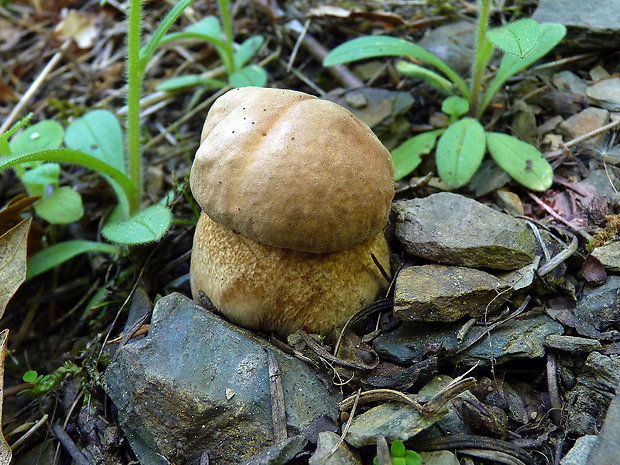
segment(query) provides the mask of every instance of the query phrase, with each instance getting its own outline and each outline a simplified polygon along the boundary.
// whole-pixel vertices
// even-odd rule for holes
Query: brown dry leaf
[[[59,39],[64,40],[72,38],[79,48],[84,49],[92,47],[98,35],[98,29],[96,23],[96,17],[92,14],[87,13],[74,10],[70,10],[62,21],[58,24],[54,30]]]
[[[2,402],[0,401],[0,465],[8,465],[11,461],[12,455],[12,451],[4,437],[1,430],[2,410]],[[10,330],[6,329],[0,333],[0,400],[4,397],[3,387],[4,367],[4,363],[6,348],[6,344],[9,331]]]
[[[0,319],[2,316],[8,302],[25,279],[26,275],[27,237],[31,219],[25,219],[16,226],[0,237]]]
[[[0,77],[0,102],[14,102],[18,100],[18,98],[9,85]]]

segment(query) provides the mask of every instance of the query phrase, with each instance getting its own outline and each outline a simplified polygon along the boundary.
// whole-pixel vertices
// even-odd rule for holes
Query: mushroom
[[[383,233],[393,197],[393,164],[390,154],[368,127],[342,106],[306,94],[289,90],[245,87],[228,91],[214,103],[206,119],[190,176],[191,191],[202,210],[195,232],[191,263],[191,289],[195,299],[201,290],[220,311],[232,321],[244,327],[287,334],[304,327],[310,332],[325,333],[345,323],[350,316],[373,301],[387,284],[373,258],[389,273],[389,248]]]

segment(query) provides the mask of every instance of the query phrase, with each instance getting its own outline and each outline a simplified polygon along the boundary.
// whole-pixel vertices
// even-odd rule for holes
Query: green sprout
[[[390,449],[390,453],[393,465],[419,465],[422,463],[422,459],[420,455],[414,451],[406,449],[402,441],[397,440],[391,443]],[[375,456],[373,463],[374,465],[378,465],[378,457]]]
[[[323,61],[326,67],[374,57],[401,56],[413,58],[436,68],[439,72],[405,61],[399,61],[395,67],[400,73],[423,80],[448,96],[443,102],[442,111],[450,116],[450,124],[447,129],[439,129],[414,136],[392,151],[395,168],[395,181],[408,175],[422,162],[421,156],[430,153],[434,146],[438,172],[442,180],[452,188],[458,188],[469,182],[479,167],[487,150],[496,163],[514,179],[530,189],[544,191],[552,185],[553,169],[535,146],[505,134],[485,131],[479,120],[497,92],[512,77],[545,55],[559,43],[566,33],[566,28],[559,24],[548,23],[540,25],[531,19],[523,19],[498,28],[487,31],[491,0],[481,0],[478,12],[478,22],[474,62],[472,68],[471,86],[449,66],[437,57],[423,48],[407,40],[386,36],[371,36],[357,38],[340,45],[330,52]],[[484,74],[495,47],[505,52],[499,67],[491,82],[484,82]]]

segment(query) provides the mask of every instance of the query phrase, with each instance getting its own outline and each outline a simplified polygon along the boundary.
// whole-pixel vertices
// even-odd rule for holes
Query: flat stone
[[[346,442],[342,442],[332,455],[331,451],[340,440],[340,435],[330,432],[321,432],[319,435],[316,451],[309,460],[309,465],[361,465],[362,463],[359,454],[348,447]]]
[[[603,80],[591,86],[587,90],[587,96],[591,99],[592,103],[610,111],[620,111],[620,77],[611,78]]]
[[[607,412],[602,429],[597,439],[588,456],[587,465],[614,465],[618,463],[618,456],[620,440],[620,400],[617,395],[612,401]],[[616,393],[620,392],[620,384],[616,388]]]
[[[452,452],[446,451],[436,451],[432,452],[418,452],[422,459],[422,464],[427,465],[453,465],[459,462],[456,457]]]
[[[568,352],[590,352],[598,350],[599,351],[603,349],[603,348],[599,340],[581,337],[560,335],[548,335],[546,338],[544,343],[545,347]]]
[[[559,465],[587,465],[588,457],[597,439],[597,435],[586,435],[577,439],[574,445],[562,459]]]
[[[242,462],[238,465],[283,465],[290,462],[292,459],[304,449],[308,441],[303,435],[298,435],[287,439],[279,443],[269,447],[263,450],[250,459]]]
[[[405,403],[394,403],[390,402],[381,404],[353,418],[345,440],[352,446],[357,447],[376,444],[376,436],[381,433],[386,439],[388,443],[398,440],[405,441],[424,430],[439,420],[442,415],[423,415],[414,407]]]
[[[592,255],[599,260],[608,271],[613,272],[620,272],[620,241],[615,241],[600,247],[595,248],[592,252]]]
[[[210,313],[187,297],[174,293],[159,300],[153,312],[151,328],[147,338],[123,346],[118,359],[106,369],[109,394],[118,409],[119,422],[140,462],[151,465],[198,463],[202,451],[207,451],[214,462],[220,464],[238,464],[273,444],[271,402],[267,350],[275,354],[281,373],[289,434],[298,434],[316,418],[326,414],[334,421],[338,415],[337,403],[342,397],[336,392],[330,392],[306,364],[285,354],[251,332],[237,327]]]
[[[588,88],[587,82],[581,78],[571,71],[566,70],[560,72],[553,75],[552,80],[555,87],[562,91],[567,91],[572,93],[581,95],[585,96]]]
[[[402,269],[397,276],[394,297],[394,316],[402,320],[427,322],[436,321],[452,322],[460,319],[465,316],[478,317],[488,314],[492,314],[503,305],[512,293],[511,287],[506,283],[486,272],[470,268],[431,264],[433,265],[413,266]]]
[[[610,118],[609,111],[599,108],[589,107],[570,117],[560,124],[559,129],[567,138],[571,139],[579,137],[597,129],[608,123]],[[589,139],[589,143],[595,143],[599,140],[602,140],[602,136]]]
[[[436,28],[432,28],[417,44],[430,52],[437,57],[441,59],[462,76],[466,76],[470,75],[475,45],[475,35],[476,31],[475,24],[469,21],[456,21]]]
[[[545,355],[544,339],[551,334],[562,334],[564,330],[562,325],[546,316],[540,316],[535,318],[508,321],[491,332],[490,341],[486,334],[486,328],[482,325],[472,327],[461,343],[457,337],[462,327],[462,323],[411,323],[405,322],[393,331],[378,336],[373,342],[373,347],[378,354],[397,363],[406,365],[417,362],[425,357],[427,344],[435,346],[441,344],[451,360],[469,366],[478,363],[484,366],[490,365],[492,359],[496,365],[515,359],[539,358]],[[471,343],[474,339],[478,340],[461,353],[456,354],[458,349]]]
[[[478,268],[488,268],[506,270],[521,268],[533,261],[536,244],[534,236],[526,224],[510,216],[492,209],[476,201],[457,194],[444,192],[431,195],[425,198],[394,202],[391,217],[397,237],[408,253],[440,263]]]
[[[620,276],[608,276],[607,282],[603,285],[598,287],[586,286],[581,296],[578,298],[576,307],[573,311],[575,318],[575,328],[580,335],[595,338],[600,338],[600,333],[614,327],[620,319]]]
[[[550,22],[562,24],[567,26],[567,34],[561,44],[560,50],[589,50],[612,49],[617,45],[620,20],[620,14],[616,0],[601,0],[593,1],[571,0],[540,0],[532,18],[540,23]]]
[[[604,195],[614,206],[620,206],[620,194],[614,190],[614,186],[620,186],[620,179],[611,170],[599,169],[591,171],[588,177],[582,181],[582,182],[595,188],[599,195]]]

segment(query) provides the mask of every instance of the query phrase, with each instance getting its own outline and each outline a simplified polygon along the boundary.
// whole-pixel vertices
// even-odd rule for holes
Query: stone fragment
[[[587,94],[592,103],[605,109],[611,111],[620,111],[620,76],[608,79],[602,80],[591,86],[587,90]]]
[[[544,343],[545,347],[568,352],[590,352],[598,350],[599,351],[603,349],[602,345],[598,340],[594,339],[580,337],[561,335],[548,335],[546,338]]]
[[[269,447],[263,450],[250,459],[243,461],[238,465],[283,465],[290,462],[292,459],[304,449],[308,441],[302,435],[298,435],[289,438],[279,443]]]
[[[378,336],[373,342],[373,346],[378,354],[397,363],[409,364],[424,358],[427,345],[442,345],[449,355],[451,360],[469,366],[478,362],[484,366],[490,365],[492,358],[496,365],[515,359],[526,359],[543,357],[545,353],[543,342],[548,334],[562,334],[564,330],[562,325],[546,316],[540,316],[534,318],[508,321],[491,332],[490,341],[486,333],[485,325],[473,326],[462,341],[458,341],[459,330],[464,326],[461,322],[446,324],[403,323],[395,330]],[[458,348],[468,346],[460,353],[456,354]],[[474,339],[476,342],[468,347]]]
[[[560,72],[553,75],[552,80],[554,85],[558,90],[567,91],[575,94],[579,94],[585,96],[588,88],[587,82],[581,78],[571,71],[566,70]]]
[[[439,263],[505,270],[517,269],[532,262],[536,245],[534,236],[526,224],[510,216],[492,209],[476,201],[457,194],[444,192],[431,195],[425,198],[394,202],[391,217],[397,237],[407,252]]]
[[[319,434],[319,438],[316,450],[309,461],[309,465],[361,465],[362,462],[358,453],[350,449],[344,441],[332,455],[331,451],[340,440],[340,435],[330,432],[323,432]]]
[[[580,335],[600,339],[600,333],[614,327],[620,319],[620,276],[609,276],[607,281],[604,285],[596,287],[590,286],[586,286],[581,296],[578,298],[576,307],[573,311],[575,318],[575,328]]]
[[[272,444],[272,415],[267,350],[273,351],[277,358],[282,378],[289,434],[298,434],[317,417],[326,414],[334,421],[338,413],[337,404],[341,397],[338,393],[329,391],[307,365],[273,347],[266,341],[217,317],[184,296],[174,293],[159,300],[153,312],[151,328],[148,337],[123,347],[118,358],[106,371],[110,396],[117,407],[119,422],[140,462],[154,465],[196,463],[204,450],[216,464],[236,464],[251,457]]]
[[[588,456],[587,465],[616,465],[618,462],[618,449],[620,442],[620,399],[617,395],[612,401],[607,411],[603,426],[597,439]],[[616,388],[616,393],[620,392],[620,384]]]
[[[595,248],[591,254],[598,259],[608,271],[617,273],[620,272],[620,241],[615,241],[600,247]]]
[[[617,192],[617,186],[620,186],[620,179],[610,170],[598,169],[590,172],[589,176],[585,179],[582,182],[591,186],[601,195],[603,195],[608,198],[613,205],[620,206],[620,193]]]
[[[571,139],[579,137],[597,129],[608,123],[610,116],[608,111],[604,109],[592,107],[589,107],[570,117],[560,124],[559,129],[567,138]],[[597,136],[589,139],[588,143],[595,144],[602,140],[602,136]]]
[[[418,44],[445,62],[453,69],[462,75],[469,75],[471,68],[475,45],[475,25],[468,21],[456,21],[434,28],[419,41]]]
[[[452,452],[446,451],[436,451],[432,452],[418,452],[422,459],[422,464],[427,465],[453,465],[459,462],[456,457]]]
[[[509,285],[490,274],[483,271],[470,268],[431,264],[433,265],[413,266],[402,269],[397,276],[394,297],[394,316],[402,320],[427,322],[438,321],[450,322],[455,321],[465,316],[478,317],[488,314],[492,314],[504,304],[511,294],[512,290]]]
[[[404,403],[394,403],[390,402],[381,404],[353,418],[345,440],[352,446],[357,447],[376,444],[376,436],[381,433],[389,443],[398,440],[405,441],[424,430],[439,420],[442,415],[422,415],[414,406]]]
[[[564,457],[560,460],[560,465],[586,465],[588,461],[588,457],[597,439],[597,435],[586,435],[577,439],[574,445]]]

